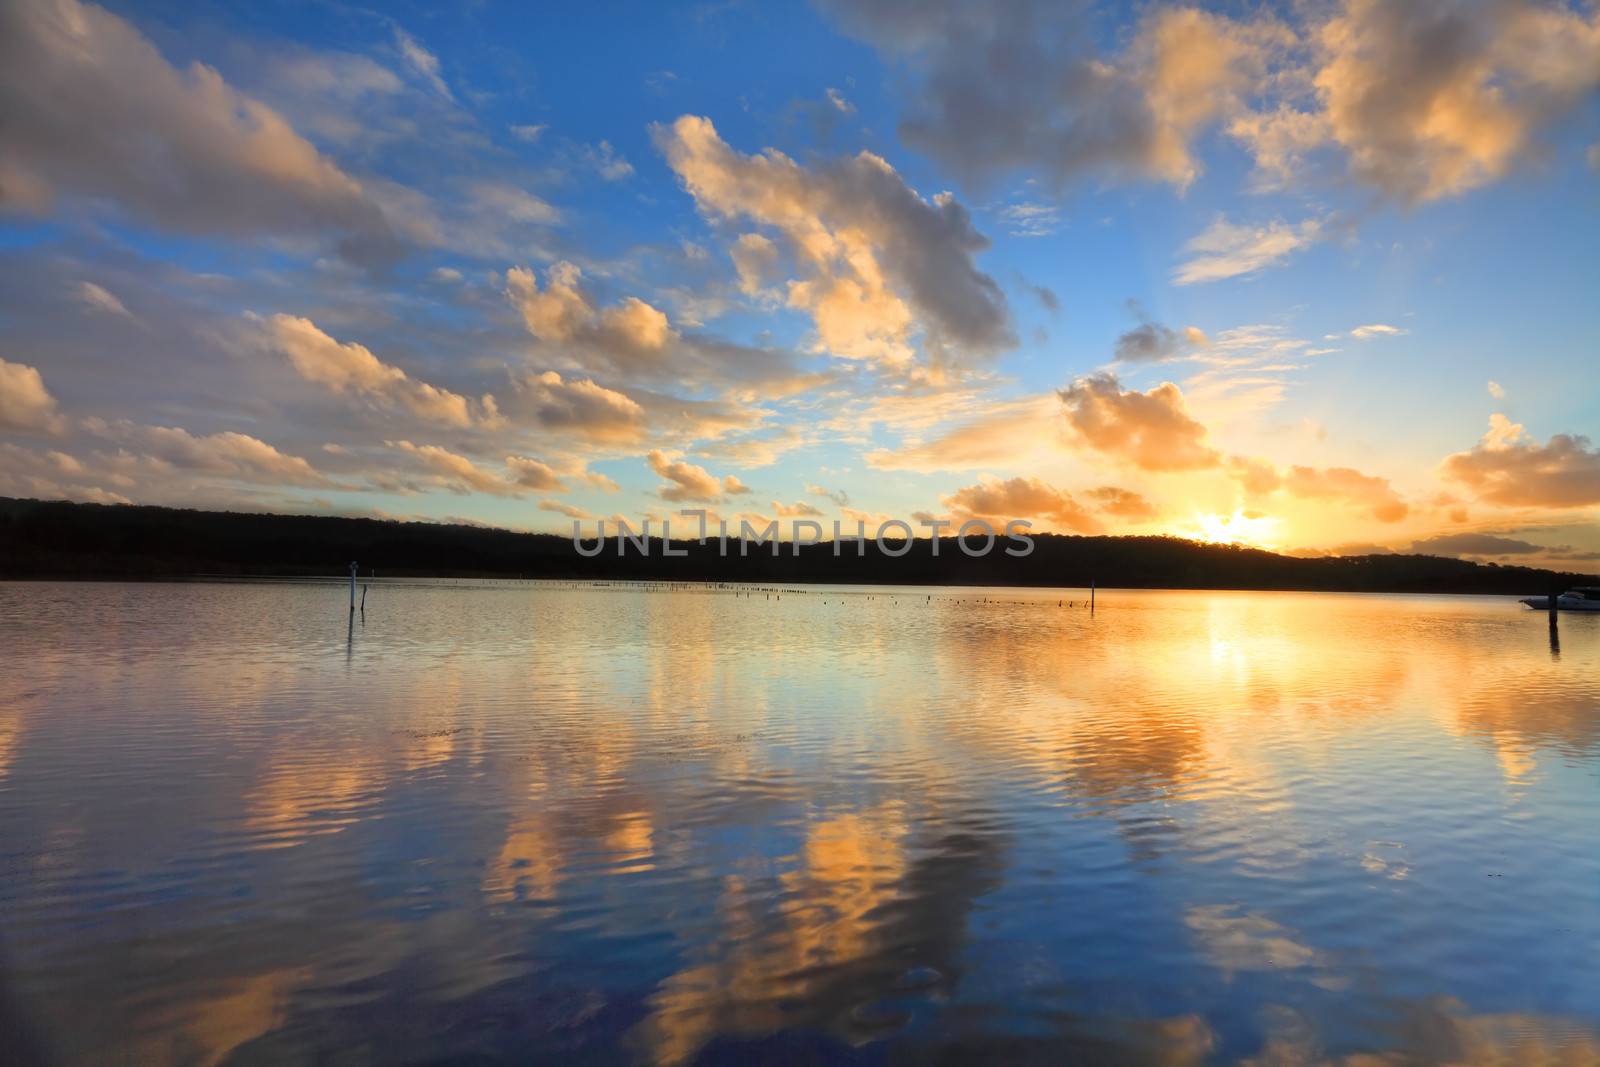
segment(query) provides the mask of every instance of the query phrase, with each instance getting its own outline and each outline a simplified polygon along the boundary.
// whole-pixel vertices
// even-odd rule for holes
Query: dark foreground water
[[[348,643],[343,588],[323,585],[0,585],[0,1060],[69,1064],[148,1064],[798,1061],[1076,1063],[1600,1063],[1600,618],[1563,617],[1557,653],[1545,620],[1507,599],[1106,591],[1092,619],[1074,592],[809,590],[739,597],[720,590],[465,584],[376,586]]]

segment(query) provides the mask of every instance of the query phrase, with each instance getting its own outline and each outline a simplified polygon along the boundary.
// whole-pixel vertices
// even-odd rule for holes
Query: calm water
[[[348,644],[341,586],[0,584],[0,1036],[13,1056],[64,1064],[634,1062],[808,1060],[1147,1063],[1600,1063],[1600,618],[1563,617],[1557,654],[1544,619],[1507,599],[1106,591],[1094,617],[1050,591],[809,591],[747,597],[716,590],[463,584],[376,586]]]

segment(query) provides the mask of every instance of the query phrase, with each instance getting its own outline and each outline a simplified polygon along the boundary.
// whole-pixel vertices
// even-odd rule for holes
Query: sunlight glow
[[[1277,517],[1246,513],[1238,509],[1232,514],[1198,513],[1185,535],[1207,543],[1248,545],[1253,547],[1272,548],[1277,545],[1276,536],[1280,521]]]

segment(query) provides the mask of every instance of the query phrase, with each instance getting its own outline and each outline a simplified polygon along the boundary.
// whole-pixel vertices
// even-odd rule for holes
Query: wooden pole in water
[[[1090,600],[1091,613],[1093,613],[1095,608],[1096,582],[1092,577],[1091,582],[1091,602]]]
[[[351,623],[352,627],[356,608],[356,582],[358,570],[358,563],[353,561],[349,564],[350,578],[350,586],[349,607]]]

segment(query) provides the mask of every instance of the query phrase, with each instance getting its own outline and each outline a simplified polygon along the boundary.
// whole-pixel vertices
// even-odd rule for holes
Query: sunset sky
[[[1207,6],[930,2],[390,6],[125,4],[0,0],[0,495],[441,520],[568,532],[573,518],[657,519],[700,506],[732,521],[1020,518],[1061,533],[1168,533],[1307,553],[1403,550],[1596,572],[1600,564],[1600,12],[1591,3],[1320,1]]]

